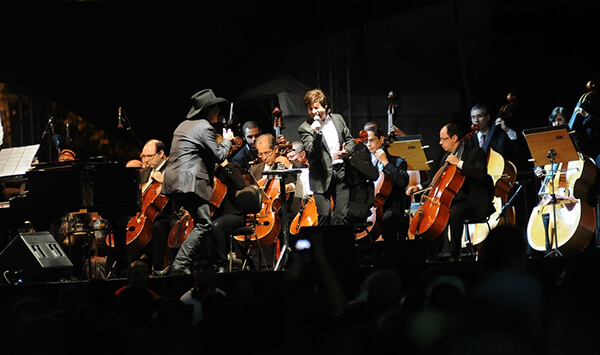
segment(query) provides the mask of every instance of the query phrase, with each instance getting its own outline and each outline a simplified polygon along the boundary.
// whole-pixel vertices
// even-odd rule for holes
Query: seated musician
[[[450,123],[443,126],[440,132],[440,139],[439,144],[446,153],[440,161],[440,169],[446,163],[456,166],[458,171],[466,178],[454,197],[450,205],[449,219],[448,224],[450,228],[450,241],[449,246],[450,257],[449,261],[460,261],[461,239],[463,231],[463,221],[470,218],[486,218],[494,212],[493,200],[494,192],[493,180],[487,172],[487,155],[480,147],[471,147],[460,143],[464,135],[460,126],[455,123]],[[434,258],[441,253],[442,241],[447,240],[438,236],[429,244],[435,254],[430,256]],[[431,179],[421,184],[408,186],[405,193],[409,196],[421,190],[432,183]]]
[[[347,158],[351,168],[349,171],[350,193],[349,212],[348,218],[349,223],[357,226],[357,237],[360,243],[370,240],[362,237],[369,232],[362,233],[367,229],[363,228],[358,228],[359,224],[366,224],[371,216],[375,200],[375,194],[374,183],[379,177],[379,173],[377,169],[371,162],[371,156],[368,150],[364,149],[359,149]]]
[[[405,212],[410,206],[410,200],[406,195],[405,190],[409,182],[409,176],[407,170],[407,163],[404,158],[393,156],[388,153],[386,147],[386,137],[381,128],[371,126],[366,129],[367,135],[365,142],[370,154],[370,158],[374,166],[381,172],[379,179],[385,179],[382,181],[376,181],[375,186],[380,185],[383,187],[375,193],[384,194],[389,190],[388,194],[381,205],[383,212],[382,220],[377,222],[381,223],[382,232],[381,237],[385,240],[392,240],[407,239],[408,233],[408,216]],[[385,197],[381,194],[380,199]]]
[[[169,199],[160,212],[156,215],[152,225],[152,235],[150,241],[138,254],[133,256],[134,260],[145,254],[148,256],[151,269],[154,275],[159,275],[168,269],[165,264],[165,254],[167,250],[167,242],[169,234],[177,218],[177,214],[179,207],[176,202]],[[140,172],[140,182],[142,187],[151,182],[155,181],[162,184],[163,180],[163,173],[166,167],[168,159],[165,150],[165,146],[162,141],[155,139],[150,139],[145,143],[140,156],[142,162],[143,168]],[[172,260],[171,256],[168,260]]]
[[[277,170],[302,167],[302,164],[298,162],[291,162],[287,157],[280,155],[279,148],[277,140],[273,134],[267,133],[259,136],[256,141],[256,148],[261,162],[250,167],[249,173],[258,181],[265,177],[270,179],[271,175],[263,175],[263,171],[273,170]],[[259,259],[258,248],[251,250],[251,256],[258,271],[263,260],[267,264],[263,266],[269,269],[273,266],[276,244],[274,243],[262,249],[264,260]],[[285,192],[289,194],[287,198],[292,198],[295,190],[295,182],[297,177],[292,174],[285,176]],[[288,221],[290,221],[297,212],[292,209],[292,204],[288,202],[288,211],[284,211],[289,215]],[[274,189],[274,191],[280,192],[280,186],[279,181],[273,181],[270,185],[270,189]]]
[[[241,170],[237,163],[226,160],[222,163],[217,165],[215,172],[215,176],[223,185],[226,191],[218,207],[214,211],[212,217],[212,227],[211,231],[212,245],[212,252],[211,258],[217,272],[224,272],[227,268],[228,260],[227,256],[229,240],[229,232],[236,228],[243,226],[245,222],[245,217],[237,203],[236,192],[244,188],[246,183]],[[238,243],[233,243],[234,249]]]
[[[242,148],[234,155],[231,161],[235,162],[242,168],[248,170],[250,167],[250,162],[254,162],[258,157],[256,154],[256,150],[255,143],[257,138],[261,133],[260,127],[256,121],[251,120],[244,123],[242,127],[244,138],[244,144]]]

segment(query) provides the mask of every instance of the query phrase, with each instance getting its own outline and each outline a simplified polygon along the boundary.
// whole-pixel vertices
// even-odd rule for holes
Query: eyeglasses
[[[451,137],[444,137],[442,138],[441,136],[440,141],[440,142],[444,142],[446,140],[450,138]]]
[[[479,119],[485,117],[485,114],[478,114],[477,115],[473,115],[472,114],[471,119]]]
[[[368,143],[372,144],[379,140],[378,138],[368,138],[367,140],[366,138],[366,143]]]
[[[270,151],[266,151],[261,153],[257,153],[257,156],[261,158],[266,158],[270,157],[273,153],[275,151],[271,150],[268,150]]]
[[[141,154],[140,157],[142,160],[146,159],[150,159],[157,155],[158,153],[157,151],[156,153],[149,155],[147,155]]]

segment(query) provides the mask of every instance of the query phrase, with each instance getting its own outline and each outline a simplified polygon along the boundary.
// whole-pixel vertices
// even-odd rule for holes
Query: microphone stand
[[[126,114],[124,109],[122,109],[123,117],[123,122],[127,123],[126,124],[126,126],[125,130],[129,133],[130,133],[133,138],[138,146],[142,149],[144,145],[138,138],[132,130],[132,126]]]
[[[518,194],[522,188],[523,186],[523,184],[519,184],[518,188],[508,201],[503,205],[496,219],[497,222],[498,220],[499,222],[500,218],[504,218],[505,223],[506,221],[506,216],[505,212],[506,208],[507,208],[512,205],[512,202],[514,199]]]
[[[285,179],[288,175],[295,174],[299,174],[303,171],[299,169],[286,169],[284,170],[278,170],[262,171],[263,175],[272,175],[275,177],[279,177],[280,185],[280,197],[282,204],[282,213],[281,218],[283,231],[281,235],[282,244],[280,248],[280,254],[273,271],[278,271],[282,270],[286,263],[288,254],[291,250],[289,243],[289,233],[288,210],[287,194],[285,188]]]

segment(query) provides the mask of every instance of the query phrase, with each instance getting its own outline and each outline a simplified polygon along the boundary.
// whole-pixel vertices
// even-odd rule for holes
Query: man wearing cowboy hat
[[[174,199],[180,204],[191,214],[194,221],[194,227],[177,253],[172,265],[171,274],[189,274],[189,267],[193,256],[203,250],[207,251],[206,239],[209,235],[212,224],[209,205],[212,196],[215,165],[221,163],[227,158],[232,145],[231,140],[235,137],[230,129],[223,129],[221,142],[217,142],[217,132],[211,123],[218,123],[220,104],[228,103],[225,99],[216,97],[211,89],[205,89],[191,96],[193,105],[184,121],[174,130],[168,163],[164,173],[164,179],[162,193],[170,198]]]

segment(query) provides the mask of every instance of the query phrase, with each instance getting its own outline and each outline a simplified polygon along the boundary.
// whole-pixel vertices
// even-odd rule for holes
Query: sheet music
[[[0,150],[0,177],[19,175],[24,175],[31,167],[31,165],[40,145],[34,145],[10,148],[7,148]]]

